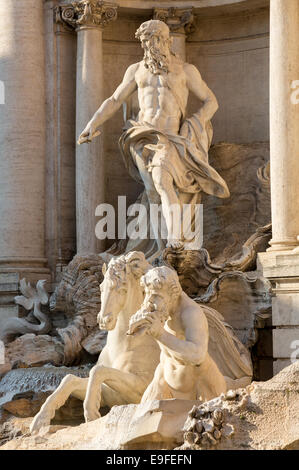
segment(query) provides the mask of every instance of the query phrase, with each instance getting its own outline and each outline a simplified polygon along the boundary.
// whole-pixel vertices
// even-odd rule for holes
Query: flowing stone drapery
[[[186,34],[192,32],[193,28],[194,21],[193,8],[155,8],[154,13],[153,19],[164,21],[168,25],[173,42],[172,48],[174,52],[178,54],[183,60],[186,60]]]
[[[274,327],[273,338],[274,374],[293,361],[299,359],[299,250],[298,246],[299,222],[298,200],[299,196],[299,103],[297,98],[298,94],[299,66],[299,2],[295,0],[271,0],[270,43],[270,102],[271,186],[273,237],[270,243],[271,247],[267,253],[260,253],[259,259],[263,269],[263,275],[270,280],[273,286],[273,309],[272,322]]]
[[[117,5],[113,3],[103,2],[95,0],[83,0],[72,4],[58,7],[58,15],[61,21],[77,30],[77,77],[76,100],[76,133],[78,137],[103,100],[103,66],[102,33],[104,27],[111,21],[116,19],[117,13]],[[96,220],[95,215],[96,207],[104,201],[104,193],[105,179],[102,140],[100,137],[88,145],[77,146],[76,151],[76,214],[77,236],[77,252],[81,254],[95,253],[104,249],[103,241],[97,240],[95,233]]]
[[[5,89],[5,103],[0,105],[0,142],[1,148],[0,165],[0,272],[21,273],[32,280],[42,277],[49,272],[46,268],[45,249],[45,107],[44,35],[43,26],[43,0],[1,0],[0,5],[0,47],[1,51],[0,64],[0,77]]]

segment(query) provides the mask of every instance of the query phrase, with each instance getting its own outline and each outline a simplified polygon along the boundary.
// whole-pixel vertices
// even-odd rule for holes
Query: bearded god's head
[[[141,45],[144,50],[144,62],[146,67],[154,74],[158,74],[169,71],[169,67],[171,54],[170,48],[171,44],[171,40],[168,27],[164,22],[157,20],[150,20],[141,24],[135,35],[141,42]]]

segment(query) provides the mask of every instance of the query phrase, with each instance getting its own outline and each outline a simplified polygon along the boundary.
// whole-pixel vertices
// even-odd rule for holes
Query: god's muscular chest
[[[142,65],[141,65],[135,76],[136,82],[138,86],[138,95],[140,108],[142,114],[163,115],[179,118],[181,114],[181,106],[177,100],[179,94],[179,101],[186,106],[188,95],[188,90],[186,84],[186,77],[182,67],[174,72],[154,75]]]

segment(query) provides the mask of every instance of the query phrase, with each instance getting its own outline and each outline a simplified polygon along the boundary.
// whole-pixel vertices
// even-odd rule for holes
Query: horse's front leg
[[[54,418],[56,410],[63,406],[67,400],[71,395],[75,396],[83,400],[84,399],[87,386],[88,382],[88,378],[82,378],[75,376],[71,374],[67,374],[61,382],[57,389],[50,395],[42,406],[40,410],[33,420],[30,427],[30,431],[33,433],[38,431],[44,426],[50,425],[51,420]]]
[[[99,365],[97,365],[92,368],[90,372],[86,395],[84,402],[84,414],[86,422],[95,420],[101,416],[99,412],[101,404],[101,384],[104,383],[112,389],[118,394],[120,399],[118,401],[124,404],[131,403],[139,403],[143,393],[147,385],[146,381],[134,374],[121,371],[120,370]]]

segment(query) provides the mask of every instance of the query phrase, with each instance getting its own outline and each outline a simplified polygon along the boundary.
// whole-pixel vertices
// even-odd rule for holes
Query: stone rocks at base
[[[6,443],[10,441],[19,437],[29,435],[29,428],[31,420],[30,418],[22,419],[12,417],[2,424],[0,424],[0,447]]]
[[[228,450],[266,450],[299,449],[299,360],[267,382],[253,384],[246,388],[222,395],[209,402],[200,405],[180,400],[168,400],[152,402],[136,405],[115,406],[104,418],[77,426],[57,430],[51,427],[41,430],[42,435],[17,437],[4,445],[1,449],[58,449],[98,449],[173,449],[183,429],[185,440],[184,444],[176,449],[185,450],[207,449]],[[185,419],[190,407],[189,417]],[[184,420],[186,425],[181,424]]]
[[[299,449],[299,360],[266,382],[254,383],[244,389],[234,390],[192,409],[184,426],[184,443],[179,450],[202,450],[206,449],[225,450],[268,450]]]
[[[6,348],[6,357],[12,368],[16,367],[35,367],[50,363],[54,365],[60,365],[63,361],[63,348],[60,342],[54,337],[47,335],[25,334],[7,345]]]
[[[43,428],[37,436],[19,438],[7,443],[2,449],[46,449],[101,450],[108,449],[112,450],[123,449],[127,450],[144,449],[172,449],[183,441],[182,428],[187,416],[188,412],[193,405],[200,403],[184,400],[173,400],[166,400],[149,402],[137,405],[133,404],[113,407],[110,412],[104,417],[92,422],[83,424],[77,427],[68,427],[51,434],[51,425],[47,431]],[[35,440],[42,437],[42,441]]]
[[[47,398],[58,386],[63,378],[68,374],[73,374],[82,377],[88,377],[90,367],[84,366],[75,368],[55,367],[50,365],[42,367],[14,369],[7,373],[0,381],[0,413],[6,412],[9,416],[13,415],[20,418],[34,417],[36,415]],[[55,419],[56,422],[65,421],[69,423],[72,422],[76,424],[82,422],[83,416],[83,406],[82,401],[74,397],[70,397],[64,406],[56,412]]]

